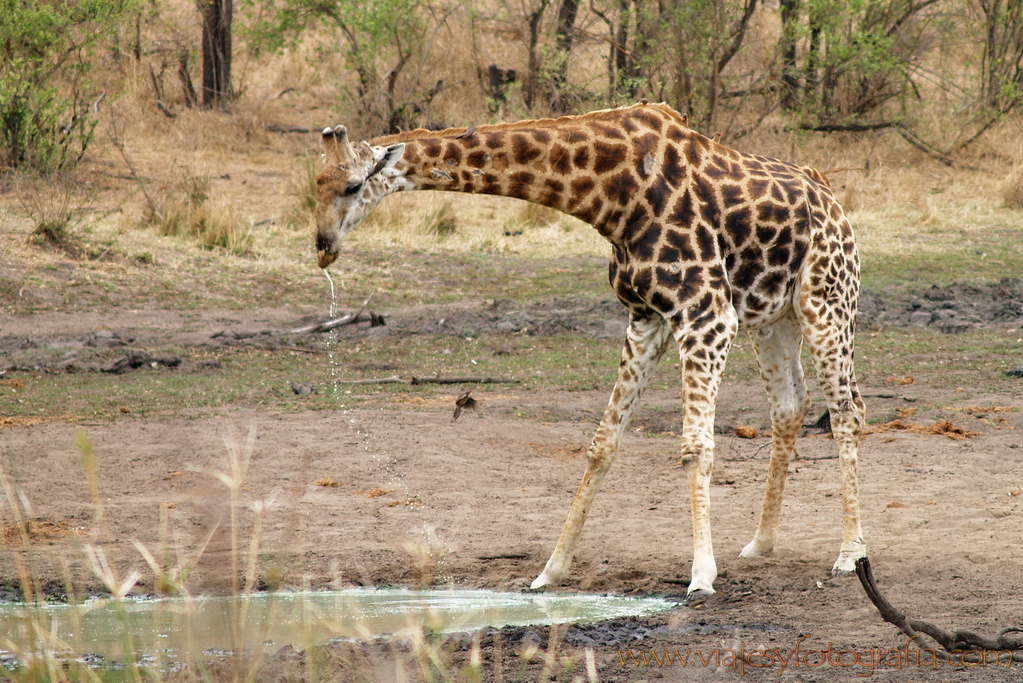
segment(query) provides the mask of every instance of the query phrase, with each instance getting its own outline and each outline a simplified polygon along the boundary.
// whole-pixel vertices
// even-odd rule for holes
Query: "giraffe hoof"
[[[684,606],[691,607],[696,607],[705,603],[715,592],[711,589],[695,589],[688,592],[686,597],[682,603]]]
[[[534,591],[543,589],[555,583],[548,576],[546,570],[530,584],[530,590],[534,590]]]
[[[848,575],[855,572],[856,568],[856,561],[860,558],[866,556],[865,547],[852,551],[845,551],[841,553],[832,570],[832,576],[836,577]]]
[[[740,553],[740,557],[745,558],[750,558],[761,557],[769,554],[773,551],[774,541],[764,541],[755,539],[746,545]]]

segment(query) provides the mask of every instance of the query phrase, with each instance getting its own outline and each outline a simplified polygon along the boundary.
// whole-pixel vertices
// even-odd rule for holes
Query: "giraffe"
[[[749,332],[771,408],[771,455],[761,513],[753,539],[739,554],[746,558],[770,554],[776,543],[784,484],[795,441],[810,406],[800,360],[801,345],[806,343],[827,402],[840,463],[843,520],[840,552],[831,572],[846,575],[865,552],[858,503],[857,452],[866,412],[853,372],[853,332],[859,285],[859,262],[851,225],[821,172],[782,161],[738,152],[687,128],[685,118],[664,104],[643,104],[558,118],[435,131],[418,130],[352,144],[343,125],[323,130],[325,165],[317,179],[316,240],[319,267],[326,268],[336,259],[344,236],[388,193],[413,190],[441,190],[510,196],[552,207],[589,223],[612,245],[608,280],[631,316],[615,385],[587,454],[587,466],[554,551],[531,588],[556,585],[566,578],[585,519],[655,366],[673,341],[678,347],[683,372],[681,462],[689,484],[692,514],[693,550],[689,597],[712,594],[717,571],[711,540],[710,483],[714,454],[713,428],[717,395],[729,347],[740,329]]]

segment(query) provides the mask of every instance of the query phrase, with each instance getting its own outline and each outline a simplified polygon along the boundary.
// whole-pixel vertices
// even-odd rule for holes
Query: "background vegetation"
[[[279,79],[278,97],[309,90],[314,81],[329,82],[338,113],[359,121],[363,136],[411,127],[578,112],[646,98],[670,103],[707,134],[721,131],[731,141],[754,133],[768,122],[816,131],[896,131],[912,145],[948,163],[1023,103],[1023,3],[1019,0],[659,0],[517,0],[239,0],[201,0],[194,5],[183,0],[4,0],[0,7],[4,57],[0,67],[1,164],[8,169],[62,170],[81,158],[93,138],[102,100],[130,92],[169,117],[177,106],[233,110],[268,85],[266,68],[304,60],[310,69],[299,80]]]

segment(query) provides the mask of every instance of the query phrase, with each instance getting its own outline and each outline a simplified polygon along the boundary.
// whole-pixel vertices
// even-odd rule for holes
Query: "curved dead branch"
[[[986,657],[986,652],[995,652],[997,657],[1003,653],[1010,655],[1013,662],[1023,662],[1023,637],[1007,637],[1014,633],[1023,633],[1023,629],[1015,627],[1007,627],[1000,630],[994,638],[966,630],[957,630],[950,633],[928,622],[911,618],[893,606],[881,593],[873,576],[869,560],[865,557],[856,561],[856,573],[867,596],[878,610],[884,620],[896,626],[903,634],[912,639],[919,639],[921,633],[930,637],[946,651],[945,657],[953,653],[962,654],[962,661],[979,661],[978,655]]]

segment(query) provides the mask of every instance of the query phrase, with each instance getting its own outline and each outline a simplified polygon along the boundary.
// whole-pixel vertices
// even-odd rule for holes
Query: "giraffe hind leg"
[[[772,326],[749,332],[755,350],[770,404],[772,431],[771,456],[760,519],[752,541],[743,548],[739,556],[748,558],[762,556],[772,552],[777,539],[781,507],[789,464],[795,448],[795,443],[810,405],[800,361],[801,332],[794,316],[788,316]]]
[[[828,319],[818,319],[813,325],[803,320],[803,334],[812,358],[829,408],[833,438],[838,448],[842,495],[843,521],[841,550],[832,572],[836,576],[854,572],[856,559],[866,556],[866,546],[863,539],[858,496],[858,446],[865,424],[865,406],[858,388],[853,367],[853,315],[851,310],[831,310]]]
[[[669,328],[659,316],[654,315],[648,318],[635,318],[631,320],[615,386],[607,407],[589,448],[587,467],[573,500],[568,516],[556,546],[543,571],[531,584],[532,590],[558,584],[567,576],[574,554],[575,548],[590,508],[602,481],[617,454],[623,432],[627,427],[638,401],[670,339]]]

